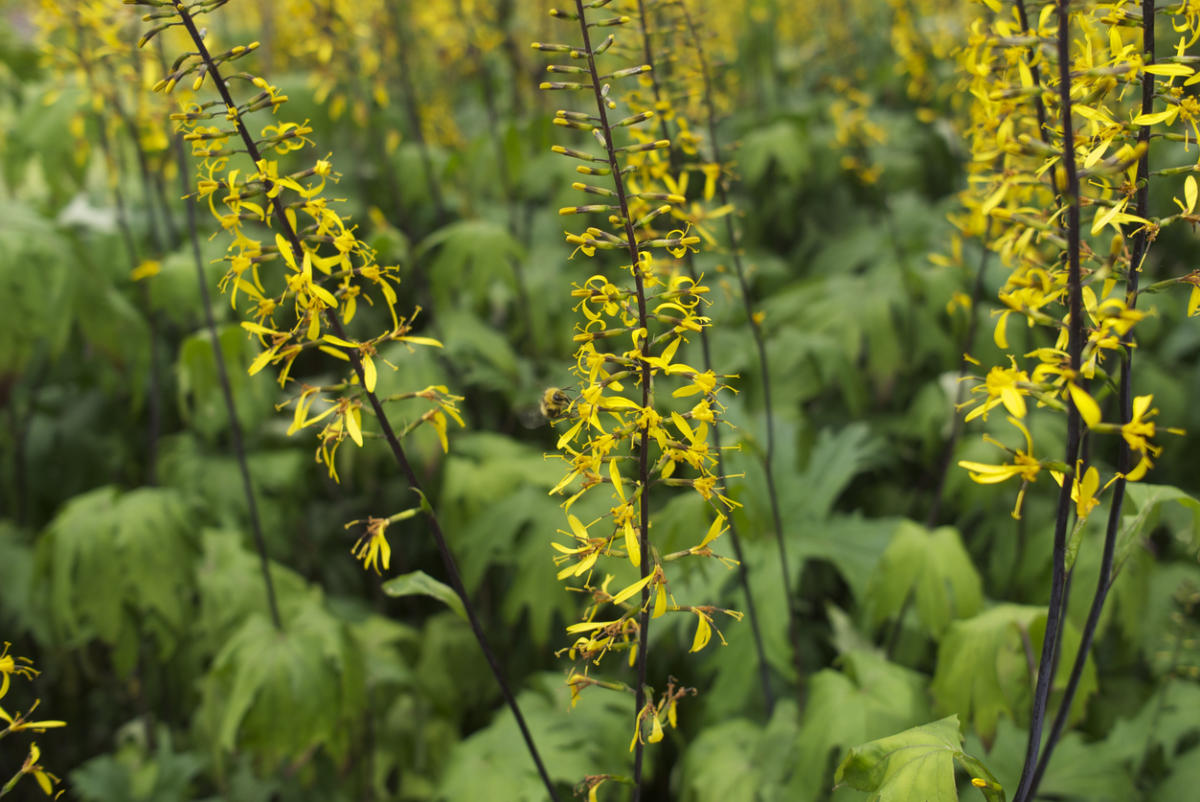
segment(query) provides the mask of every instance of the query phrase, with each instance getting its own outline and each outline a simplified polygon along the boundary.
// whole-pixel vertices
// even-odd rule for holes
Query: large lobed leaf
[[[930,531],[910,521],[901,521],[872,578],[865,601],[869,626],[873,628],[901,613],[910,597],[915,604],[918,618],[923,630],[938,639],[953,620],[973,616],[982,606],[982,588],[981,579],[963,545],[959,533],[951,527],[943,527]]]
[[[995,737],[997,722],[1002,715],[1020,723],[1027,719],[1032,698],[1033,683],[1031,666],[1036,665],[1040,655],[1047,613],[1044,607],[1001,604],[973,617],[953,622],[939,646],[937,666],[931,689],[937,711],[956,714],[972,724],[985,745],[990,745]],[[1082,717],[1087,698],[1098,688],[1094,663],[1089,656],[1076,694],[1069,721]],[[1060,665],[1069,667],[1074,660],[1081,641],[1080,632],[1065,620]],[[1051,692],[1058,693],[1065,687],[1069,670],[1062,670],[1055,679]]]
[[[957,715],[948,717],[852,748],[837,770],[836,779],[860,790],[870,792],[869,802],[958,802],[955,778],[955,762],[962,764],[967,771],[985,784],[978,786],[988,802],[1004,802],[1005,794],[984,766],[961,751],[962,738]]]

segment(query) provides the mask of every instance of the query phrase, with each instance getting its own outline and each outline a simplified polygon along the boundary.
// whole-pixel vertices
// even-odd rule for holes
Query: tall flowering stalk
[[[1157,217],[1149,207],[1148,185],[1152,178],[1195,171],[1200,162],[1151,171],[1151,137],[1194,144],[1200,106],[1185,88],[1199,79],[1187,50],[1200,36],[1200,18],[1184,5],[1169,10],[1172,28],[1180,34],[1173,57],[1156,57],[1154,0],[1094,6],[1062,0],[1043,6],[1035,20],[1021,0],[1006,8],[999,0],[985,0],[995,17],[976,19],[961,57],[970,77],[973,101],[968,136],[976,155],[967,202],[968,216],[987,221],[989,244],[1010,272],[999,296],[1003,305],[993,337],[998,347],[1009,352],[1008,323],[1014,314],[1052,333],[1053,341],[1021,356],[1008,353],[1008,367],[993,366],[974,389],[967,421],[1003,406],[1025,447],[1000,445],[1010,456],[1000,464],[961,461],[976,482],[990,484],[1021,479],[1014,516],[1019,518],[1025,489],[1048,472],[1060,485],[1053,538],[1050,604],[1033,703],[1029,742],[1016,802],[1031,800],[1067,718],[1112,579],[1113,559],[1126,483],[1144,478],[1158,455],[1152,395],[1133,396],[1132,351],[1136,346],[1135,325],[1148,314],[1137,308],[1147,253],[1162,227],[1177,220],[1196,221],[1197,183],[1190,175],[1182,183],[1177,212]],[[1080,647],[1044,749],[1041,738],[1060,651],[1068,569],[1068,546],[1107,491],[1112,490],[1100,572]],[[1067,415],[1067,443],[1062,463],[1038,455],[1028,424],[1031,403]],[[1103,462],[1104,435],[1117,435],[1112,469]],[[1158,282],[1155,289],[1195,279],[1191,274]],[[1103,413],[1105,395],[1115,395],[1115,410]],[[1187,312],[1194,314],[1200,305],[1194,288]]]
[[[715,557],[710,544],[725,531],[730,501],[721,495],[710,436],[722,408],[716,396],[725,387],[722,376],[674,360],[682,343],[710,323],[700,310],[708,290],[663,256],[681,258],[702,239],[684,229],[661,230],[682,195],[637,189],[632,180],[636,156],[670,148],[669,140],[629,134],[655,117],[654,110],[620,111],[610,83],[646,74],[652,67],[643,63],[609,70],[600,66],[616,41],[612,34],[594,43],[595,31],[630,24],[631,16],[593,16],[609,0],[587,3],[577,0],[574,10],[551,10],[551,16],[577,25],[580,45],[534,43],[534,49],[563,55],[580,64],[552,64],[547,70],[572,80],[542,82],[544,90],[592,95],[588,111],[558,110],[554,123],[583,132],[599,144],[600,151],[554,146],[553,151],[581,162],[576,171],[603,181],[573,185],[604,202],[560,209],[560,215],[603,214],[607,224],[566,233],[567,242],[589,259],[599,251],[617,251],[625,257],[620,280],[598,272],[573,287],[581,320],[576,326],[575,374],[580,385],[563,414],[566,429],[556,443],[570,470],[551,492],[566,492],[567,543],[554,542],[560,578],[591,597],[582,621],[567,628],[576,638],[567,651],[576,664],[567,679],[575,695],[591,685],[634,695],[633,777],[632,800],[640,798],[645,744],[662,740],[664,722],[675,725],[677,702],[691,691],[670,681],[659,695],[649,683],[648,644],[650,622],[672,611],[697,617],[691,651],[701,651],[711,640],[716,612],[740,618],[740,613],[702,604],[679,604],[668,590],[667,566],[687,556]],[[651,539],[651,490],[654,486],[688,488],[698,492],[717,512],[712,524],[693,547],[663,555]],[[635,685],[595,678],[590,671],[611,651],[625,651],[636,672]],[[603,514],[586,522],[570,510],[586,493],[607,485],[612,506]],[[636,569],[638,578],[610,592],[615,576]],[[603,774],[586,778],[589,793],[617,775]],[[674,386],[668,402],[655,385],[664,382]]]
[[[741,277],[741,258],[732,238],[731,220],[734,208],[726,196],[720,156],[720,146],[715,137],[716,97],[705,45],[684,1],[650,4],[643,0],[624,4],[640,25],[642,59],[652,69],[640,77],[637,86],[620,94],[631,110],[653,113],[657,125],[633,128],[631,134],[643,143],[659,138],[672,141],[669,149],[633,153],[629,160],[629,180],[639,190],[683,197],[701,195],[685,204],[675,203],[669,214],[690,230],[695,230],[706,246],[719,247],[719,241],[713,230],[716,220],[724,218],[735,269]],[[758,660],[760,682],[768,714],[774,709],[775,697],[771,687],[770,672],[736,522],[729,517],[729,539],[738,563],[738,573]],[[711,429],[715,474],[725,475],[720,426]],[[699,333],[703,370],[712,370],[710,334],[706,326]],[[683,266],[691,280],[700,282],[693,249],[683,253]],[[693,121],[704,119],[710,113],[709,147],[704,149],[704,137],[694,129]],[[634,218],[651,211],[656,201],[634,199]],[[781,562],[785,599],[792,599],[786,561]],[[775,499],[774,476],[768,464],[766,474],[769,496]],[[795,634],[794,617],[789,603],[789,632]],[[767,453],[773,453],[773,438],[768,437]],[[697,194],[695,178],[702,179],[702,191]],[[758,325],[751,314],[751,326]],[[721,201],[715,201],[719,189]]]
[[[263,154],[271,150],[278,156],[305,149],[311,129],[306,123],[284,122],[263,126],[258,136],[252,135],[248,116],[269,108],[275,113],[288,98],[261,76],[229,69],[257,48],[258,42],[212,53],[196,23],[196,16],[221,8],[228,0],[126,0],[156,8],[143,18],[154,24],[140,43],[170,28],[182,28],[194,50],[184,52],[154,88],[168,93],[185,80],[196,93],[208,81],[220,100],[184,100],[182,111],[173,115],[201,163],[196,194],[232,238],[226,257],[230,266],[224,282],[232,304],[251,318],[241,325],[260,340],[264,349],[248,369],[255,374],[269,365],[278,366],[280,387],[287,387],[294,363],[302,354],[319,351],[350,365],[350,372],[336,384],[302,387],[288,403],[294,408],[291,432],[319,425],[317,458],[337,480],[336,451],[347,438],[362,448],[371,416],[420,505],[385,518],[370,518],[354,552],[368,568],[389,567],[390,551],[385,529],[391,523],[423,512],[453,588],[463,602],[469,623],[519,727],[551,799],[557,794],[467,593],[437,517],[399,438],[425,422],[434,428],[445,449],[448,418],[461,423],[453,395],[440,385],[386,399],[376,394],[377,358],[390,366],[378,350],[387,343],[438,346],[436,340],[413,334],[415,313],[407,317],[397,314],[396,267],[377,264],[374,251],[357,237],[355,227],[336,210],[336,201],[325,196],[326,184],[338,178],[327,157],[300,171],[283,172],[278,161]],[[385,400],[424,399],[430,407],[398,435],[384,407]],[[361,304],[382,307],[390,327],[359,340],[347,328],[358,316]],[[233,78],[255,88],[255,94],[238,104],[230,91]],[[258,240],[249,223],[272,224],[276,230],[273,241]],[[254,169],[245,173],[232,162],[243,151]],[[240,140],[244,150],[228,147],[231,139]]]

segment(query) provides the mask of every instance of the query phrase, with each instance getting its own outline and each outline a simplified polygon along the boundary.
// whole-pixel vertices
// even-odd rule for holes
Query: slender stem
[[[1047,115],[1045,106],[1040,91],[1033,96],[1033,100],[1038,121],[1038,133],[1043,143],[1050,144],[1050,134],[1047,124]],[[1015,5],[1022,31],[1027,33],[1030,29],[1027,12],[1024,0],[1015,0]],[[1032,85],[1040,89],[1041,85],[1040,67],[1036,64],[1031,62],[1029,66]],[[1059,194],[1060,190],[1057,184],[1057,175],[1051,170],[1050,181],[1055,195]]]
[[[1081,679],[1108,593],[1111,588],[1116,539],[1119,532],[1126,486],[1125,476],[1131,468],[1131,450],[1123,438],[1119,438],[1116,467],[1117,479],[1113,488],[1097,585],[1082,634],[1081,641],[1061,703],[1054,720],[1030,787],[1030,795],[1035,794],[1068,718],[1071,705]],[[1132,419],[1132,363],[1134,342],[1128,332],[1122,339],[1122,354],[1119,390],[1120,422],[1125,425]],[[1141,267],[1149,245],[1148,230],[1142,226],[1135,235],[1126,286],[1126,305],[1132,310],[1136,305]],[[1139,160],[1137,174],[1136,215],[1145,218],[1149,214],[1148,189],[1150,169],[1148,148],[1150,136],[1150,126],[1140,126],[1137,140],[1144,149]],[[1155,0],[1142,0],[1143,41],[1143,64],[1155,63]],[[1142,114],[1152,114],[1156,76],[1143,71],[1141,92]]]
[[[764,396],[765,442],[763,465],[779,558],[779,564],[787,610],[788,629],[797,684],[803,689],[804,677],[801,655],[799,622],[792,590],[789,563],[774,472],[775,438],[770,366],[764,336],[759,318],[756,314],[747,276],[741,256],[739,237],[731,214],[725,216],[725,226],[731,260],[736,274],[747,321],[750,327],[758,358]],[[706,115],[707,131],[714,161],[719,163],[721,150],[717,130],[717,116],[714,104],[710,64],[701,37],[685,0],[681,0],[679,5],[700,63],[704,91],[703,96]],[[716,189],[721,207],[729,204],[728,191],[723,180],[716,180]]]
[[[282,632],[284,628],[269,567],[269,560],[244,444],[244,438],[239,420],[213,311],[198,238],[195,204],[189,202],[185,204],[186,221],[206,327],[211,341],[217,377],[228,416],[231,442],[241,478],[251,530],[259,560],[271,618],[276,629]],[[172,142],[179,173],[182,193],[185,197],[191,193],[188,166],[182,139],[175,135]]]
[[[731,516],[728,520],[730,538],[738,564],[738,576],[746,601],[747,614],[756,650],[761,685],[768,718],[773,712],[776,700],[771,686],[769,665],[761,633],[760,623],[749,581],[748,568],[737,525]],[[644,62],[652,67],[649,73],[656,106],[663,98],[650,38],[650,29],[644,0],[638,0],[638,8],[641,25]],[[725,476],[720,426],[713,426],[713,443],[716,454],[716,475]],[[705,371],[712,371],[710,336],[708,326],[700,329],[701,349]],[[699,278],[692,253],[689,249],[685,254],[685,263],[692,282],[698,282]],[[669,155],[673,173],[678,171],[678,149],[670,148]],[[666,119],[659,115],[661,139],[670,139]]]
[[[1064,479],[1058,499],[1052,554],[1052,580],[1046,627],[1040,659],[1025,760],[1014,802],[1026,802],[1030,799],[1048,701],[1053,678],[1059,632],[1064,610],[1066,535],[1072,506],[1071,490],[1076,470],[1075,464],[1080,442],[1081,416],[1073,400],[1068,397],[1067,447],[1064,461],[1071,471]],[[1069,0],[1057,0],[1058,19],[1057,42],[1062,133],[1062,158],[1067,184],[1063,202],[1067,204],[1066,231],[1068,242],[1068,301],[1069,311],[1068,348],[1072,380],[1078,375],[1083,334],[1083,317],[1080,263],[1080,201],[1072,119],[1069,11]]]
[[[485,633],[482,623],[465,587],[455,559],[449,547],[437,517],[407,456],[392,427],[380,400],[374,392],[364,390],[367,384],[361,358],[357,350],[349,349],[347,355],[379,423],[383,436],[411,489],[419,495],[450,583],[463,602],[470,626],[520,730],[550,798],[558,802],[557,793],[539,754],[528,726]],[[175,0],[175,7],[227,108],[237,110],[236,105],[189,12],[181,0]],[[303,247],[297,233],[286,216],[283,205],[276,200],[271,205],[275,219],[298,262],[303,256]],[[258,146],[246,127],[240,114],[235,114],[235,126],[249,155],[256,164],[262,160]],[[336,309],[325,309],[327,319],[336,336],[347,340],[347,333]],[[269,190],[273,182],[266,178]]]
[[[953,416],[951,433],[944,446],[940,462],[931,505],[926,517],[926,526],[933,527],[938,523],[945,484],[953,458],[953,453],[963,428],[963,417],[956,412]],[[991,236],[991,222],[989,218],[983,237],[984,247],[980,259],[973,285],[967,324],[962,340],[960,353],[969,353],[974,342],[977,326],[977,310],[983,294],[985,274],[991,251],[986,245]],[[967,367],[964,359],[957,377],[954,406],[956,411],[965,398],[965,379],[967,375]]]
[[[583,48],[587,61],[609,165],[624,227],[635,285],[638,305],[638,325],[643,333],[640,348],[642,357],[641,378],[642,392],[641,407],[647,410],[651,405],[651,367],[648,361],[650,344],[646,298],[638,245],[620,165],[616,155],[612,130],[608,121],[606,102],[592,49],[583,0],[575,0]],[[649,424],[642,426],[639,448],[639,502],[640,522],[639,543],[641,556],[640,575],[643,579],[649,576],[651,557],[648,534],[650,520],[648,492],[649,484]],[[640,717],[646,702],[647,653],[649,629],[650,586],[646,585],[641,592],[641,609],[638,628],[636,705],[635,716]],[[632,802],[640,799],[644,746],[640,736],[635,742]]]
[[[161,426],[161,411],[157,354],[158,320],[151,305],[148,287],[142,284],[140,294],[149,330],[146,345],[148,350],[147,367],[146,473],[144,480],[147,485],[156,485],[157,477],[158,443]],[[123,171],[123,159],[119,160],[120,151],[113,146],[104,115],[96,114],[97,141],[107,167],[116,213],[116,221],[131,270],[140,263],[139,250],[129,222],[128,206],[120,182]],[[86,77],[89,88],[110,102],[112,93],[104,92],[105,81],[96,79],[92,63],[85,57],[84,29],[77,15],[74,21],[77,46],[77,60]]]
[[[18,782],[24,774],[23,772],[19,771],[14,775],[2,786],[0,786],[0,797],[6,796],[8,794],[13,790]]]
[[[406,22],[397,9],[395,2],[388,2],[387,7],[391,12],[400,43],[397,49],[398,70],[403,98],[403,104],[412,132],[412,137],[417,146],[435,214],[434,228],[438,227],[446,220],[446,210],[429,149],[424,135],[423,122],[417,102],[416,89],[411,77],[411,70],[407,61],[408,39],[406,33]]]

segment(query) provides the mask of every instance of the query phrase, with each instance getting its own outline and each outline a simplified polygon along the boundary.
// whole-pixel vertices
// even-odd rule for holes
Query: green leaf
[[[49,594],[51,627],[57,637],[72,643],[96,636],[113,648],[118,671],[125,673],[132,671],[141,641],[154,635],[165,658],[175,647],[190,613],[188,601],[194,592],[193,563],[196,551],[195,534],[181,496],[171,489],[144,488],[122,494],[112,487],[103,487],[70,500],[55,518],[37,542],[37,571],[48,578],[44,592]]]
[[[941,527],[932,531],[911,521],[902,521],[876,569],[864,600],[869,626],[873,628],[901,612],[910,596],[915,603],[918,619],[926,632],[938,639],[953,619],[970,617],[978,612],[982,604],[981,579],[962,543],[959,533],[953,527]]]
[[[836,783],[844,782],[859,790],[871,792],[870,802],[908,802],[915,799],[924,802],[957,802],[958,798],[954,775],[954,759],[960,753],[961,737],[957,715],[924,725],[853,748],[839,766],[835,776]]]
[[[880,442],[865,423],[853,423],[838,431],[824,430],[819,434],[804,473],[795,478],[795,489],[804,491],[788,494],[788,516],[806,516],[820,520],[828,517],[838,496],[847,488],[853,478],[871,467],[879,458],[882,451]]]
[[[851,515],[838,515],[822,522],[798,526],[800,537],[794,537],[789,545],[789,556],[805,560],[816,559],[827,560],[837,568],[857,600],[865,597],[879,561],[891,539],[898,521],[888,518],[869,518],[856,513]],[[778,576],[778,567],[773,564],[766,567],[768,573]]]
[[[472,385],[501,393],[508,397],[521,383],[517,356],[508,338],[493,325],[486,323],[474,314],[451,309],[442,315],[440,321],[444,331],[452,333],[445,339],[446,357],[461,368],[456,381],[462,385]]]
[[[1173,768],[1170,774],[1163,782],[1149,797],[1156,800],[1184,800],[1193,797],[1200,786],[1200,747],[1196,747],[1175,757],[1172,764]]]
[[[704,728],[689,742],[676,771],[680,784],[679,802],[761,802],[765,800],[790,799],[783,784],[787,772],[791,767],[793,748],[800,716],[793,700],[781,700],[767,725],[741,718],[732,718]]]
[[[72,257],[61,231],[27,205],[0,201],[0,218],[6,222],[0,232],[0,297],[5,298],[5,312],[0,318],[0,376],[22,373],[41,349],[56,357],[66,344],[73,318],[70,313],[73,290],[71,265]]]
[[[1077,732],[1068,732],[1061,738],[1039,787],[1039,799],[1085,800],[1089,802],[1125,802],[1141,798],[1132,781],[1127,749],[1104,742],[1085,743]],[[1005,718],[998,723],[994,744],[988,752],[988,766],[1005,787],[1014,788],[1020,779],[1029,733]],[[976,736],[967,736],[966,747],[969,751],[985,748]],[[1144,740],[1135,747],[1128,745],[1140,755],[1140,748],[1145,744]]]
[[[809,699],[802,725],[795,743],[794,769],[792,773],[789,789],[797,800],[816,799],[821,789],[828,786],[828,767],[832,753],[913,725],[930,717],[925,676],[890,662],[880,655],[866,652],[852,652],[842,657],[843,670],[823,669],[811,677]]]
[[[1042,607],[1001,604],[969,619],[958,620],[951,624],[939,646],[937,666],[931,689],[938,712],[958,714],[972,724],[986,746],[990,746],[995,736],[997,720],[1003,715],[1019,722],[1027,719],[1032,696],[1030,661],[1035,665],[1040,656],[1047,611]],[[1097,688],[1095,665],[1089,656],[1072,708],[1072,720],[1082,714],[1087,699]],[[1079,647],[1081,634],[1069,621],[1064,621],[1063,649],[1059,664],[1070,667]],[[1068,671],[1064,670],[1056,676],[1052,690],[1059,693],[1066,686]]]
[[[324,747],[335,760],[344,757],[351,743],[355,724],[362,716],[364,700],[364,669],[361,653],[347,627],[324,608],[319,593],[311,592],[284,608],[284,630],[276,630],[268,618],[256,614],[245,621],[216,657],[202,688],[200,719],[202,728],[216,752],[251,751],[269,767],[300,755],[310,748]]]
[[[1168,679],[1145,701],[1137,715],[1131,718],[1119,720],[1110,730],[1105,744],[1122,759],[1134,765],[1140,762],[1148,749],[1160,748],[1168,756],[1187,746],[1200,732],[1200,721],[1195,713],[1200,709],[1200,685],[1181,679]]]
[[[201,533],[203,552],[194,568],[199,602],[197,634],[209,650],[218,651],[244,622],[253,616],[268,616],[268,603],[259,555],[248,547],[249,536],[236,530],[205,528]],[[290,569],[272,561],[269,569],[278,604],[286,608],[299,601],[307,591],[303,578]]]
[[[464,220],[444,226],[428,236],[417,248],[416,257],[423,261],[428,260],[430,281],[434,294],[434,306],[445,314],[451,310],[469,304],[483,311],[483,305],[496,290],[501,290],[510,298],[515,297],[515,276],[513,264],[524,256],[525,249],[504,226],[485,220]],[[428,256],[436,251],[431,261]]]
[[[793,183],[806,171],[812,156],[803,143],[807,140],[796,123],[786,120],[780,120],[773,123],[755,128],[742,138],[739,159],[746,181],[750,184],[755,184],[770,175],[780,173]]]
[[[1136,546],[1144,534],[1148,534],[1158,522],[1163,506],[1170,502],[1174,502],[1190,512],[1190,541],[1193,549],[1200,549],[1200,501],[1176,487],[1133,482],[1126,485],[1126,496],[1134,514],[1123,516],[1123,525],[1119,535],[1116,556],[1118,566],[1122,563],[1129,550]]]
[[[181,344],[176,369],[178,406],[181,418],[195,430],[212,440],[229,427],[226,401],[219,382],[212,338],[206,328],[187,336]],[[218,329],[218,338],[238,418],[243,432],[254,432],[272,411],[271,405],[276,396],[274,382],[269,370],[250,376],[245,369],[260,349],[239,326],[230,324]]]
[[[92,758],[70,773],[71,794],[89,802],[106,802],[113,799],[160,802],[183,802],[195,799],[193,781],[204,770],[206,762],[202,756],[189,751],[175,751],[170,728],[160,724],[156,729],[157,749],[151,753],[143,742],[141,722],[132,722],[116,732],[119,745],[114,752]]]
[[[420,569],[388,580],[382,584],[382,591],[390,596],[397,597],[416,595],[425,595],[440,601],[466,621],[467,617],[462,600],[453,588],[431,577]]]
[[[567,714],[571,695],[560,673],[550,673],[533,676],[529,687],[518,694],[518,702],[551,777],[557,783],[575,785],[584,775],[597,773],[606,766],[617,772],[628,758],[628,743],[632,734],[630,712],[626,697],[593,689]],[[545,802],[546,792],[510,711],[505,707],[489,725],[458,744],[452,752],[434,798],[440,802],[459,802],[463,800],[504,800],[508,802]]]

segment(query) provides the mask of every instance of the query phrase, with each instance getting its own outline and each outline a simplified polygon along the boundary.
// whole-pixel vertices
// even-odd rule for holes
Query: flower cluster
[[[36,743],[31,743],[26,757],[21,767],[15,775],[0,786],[0,797],[11,791],[24,775],[32,776],[45,795],[54,795],[53,786],[60,781],[40,764],[41,752]],[[36,699],[27,713],[9,713],[4,707],[0,707],[0,721],[6,725],[0,731],[0,740],[8,735],[21,732],[44,733],[47,729],[65,727],[67,722],[55,720],[29,720],[39,703]],[[13,675],[32,680],[39,673],[28,658],[9,655],[10,643],[5,642],[0,650],[0,699],[4,699],[10,688]]]
[[[1149,312],[1138,308],[1139,280],[1148,251],[1163,226],[1178,220],[1195,221],[1196,181],[1190,176],[1178,182],[1174,213],[1158,217],[1150,213],[1145,192],[1148,180],[1194,170],[1199,162],[1149,171],[1149,137],[1187,142],[1196,138],[1190,122],[1195,69],[1185,51],[1200,31],[1185,6],[1171,9],[1165,20],[1179,33],[1173,56],[1157,58],[1143,49],[1146,36],[1141,10],[1128,3],[1071,6],[1070,87],[1062,87],[1056,39],[1057,19],[1053,4],[1039,6],[1037,19],[1028,17],[1024,4],[987,0],[958,59],[968,78],[962,94],[972,99],[965,133],[973,155],[960,225],[966,234],[983,235],[1007,271],[992,339],[1008,356],[1010,367],[995,367],[973,388],[968,419],[982,417],[1001,403],[1026,442],[1026,449],[1006,449],[1011,459],[997,465],[963,461],[975,482],[992,483],[1019,476],[1024,486],[1036,480],[1041,468],[1053,467],[1057,479],[1071,473],[1080,518],[1085,517],[1100,483],[1085,459],[1075,466],[1033,457],[1033,444],[1026,421],[1030,406],[1076,410],[1087,431],[1121,435],[1133,461],[1117,474],[1132,482],[1144,478],[1158,454],[1152,397],[1139,395],[1115,422],[1102,411],[1115,368],[1135,344],[1133,329]],[[1011,343],[1013,317],[1052,332],[1048,342],[1030,336],[1015,355]],[[1082,320],[1070,320],[1072,262],[1079,275],[1078,300]],[[1063,132],[1062,97],[1070,97],[1073,126],[1069,140]],[[1072,206],[1083,219],[1077,227],[1069,224]],[[1076,324],[1081,335],[1077,343],[1070,332]],[[1190,313],[1200,304],[1194,289]]]
[[[288,96],[261,76],[230,68],[258,48],[258,42],[210,52],[193,18],[222,4],[214,1],[183,6],[158,2],[142,3],[165,7],[146,18],[162,21],[143,41],[165,26],[181,26],[192,35],[196,49],[178,58],[153,88],[168,93],[183,85],[190,87],[173,117],[199,163],[195,200],[205,203],[230,240],[225,259],[229,267],[222,283],[232,306],[244,315],[243,328],[258,339],[264,348],[248,368],[251,375],[274,365],[281,387],[294,387],[293,395],[282,405],[293,408],[289,434],[310,427],[317,431],[316,459],[337,480],[336,452],[347,437],[360,448],[369,432],[368,419],[374,415],[386,438],[393,437],[382,403],[420,398],[427,406],[399,436],[426,422],[434,428],[445,449],[448,420],[463,424],[456,404],[461,399],[440,385],[381,398],[375,394],[380,364],[395,369],[386,347],[441,346],[436,340],[413,333],[419,309],[408,315],[398,313],[398,266],[378,264],[375,251],[359,237],[357,225],[339,210],[340,201],[327,193],[339,177],[327,154],[298,167],[287,167],[286,157],[312,147],[309,122],[281,121],[253,125],[252,115],[269,110],[274,115]],[[298,357],[319,351],[349,366],[342,379],[320,385],[298,384],[291,374]],[[356,547],[356,554],[370,564],[378,557],[386,569],[388,556],[379,543],[382,526],[369,539],[373,548]],[[245,99],[237,103],[229,91],[233,82],[253,88]],[[372,333],[357,339],[347,329],[358,321]],[[205,101],[197,95],[208,83],[219,98]]]
[[[651,67],[646,63],[606,70],[604,53],[623,55],[613,34],[594,42],[595,32],[631,24],[630,15],[595,18],[590,4],[579,3],[573,11],[551,11],[552,16],[578,24],[582,45],[534,43],[534,49],[563,55],[570,64],[553,64],[546,69],[558,80],[543,82],[543,90],[591,94],[595,104],[587,111],[559,110],[555,124],[580,131],[599,144],[599,151],[557,146],[552,150],[580,162],[577,172],[600,180],[573,185],[601,202],[560,209],[562,215],[601,214],[605,222],[565,233],[576,254],[591,258],[599,251],[618,251],[627,257],[619,278],[600,271],[573,285],[577,322],[574,373],[579,382],[560,421],[565,428],[556,444],[569,470],[552,492],[566,494],[567,527],[554,545],[560,578],[591,597],[582,621],[567,627],[575,639],[566,651],[577,664],[568,679],[574,694],[592,685],[630,691],[637,697],[632,751],[662,738],[662,720],[674,724],[674,690],[656,703],[646,687],[646,639],[650,620],[679,611],[697,617],[691,651],[701,651],[710,641],[717,612],[740,618],[739,613],[706,605],[680,604],[669,591],[667,564],[687,556],[715,556],[711,545],[725,530],[731,501],[722,495],[711,436],[723,408],[718,399],[728,377],[694,367],[679,358],[681,347],[711,322],[704,312],[708,287],[682,270],[676,261],[700,246],[701,237],[675,215],[686,200],[686,173],[671,175],[670,142],[648,126],[662,110],[653,108],[647,92],[612,91],[614,84],[648,75]],[[709,529],[692,547],[673,553],[661,554],[651,540],[650,496],[654,486],[688,488],[700,494],[717,513]],[[624,651],[640,675],[635,687],[591,678],[589,670],[611,651]],[[601,487],[608,491],[607,511],[589,520],[576,516],[572,507]],[[613,589],[615,577],[632,569],[639,578]]]

